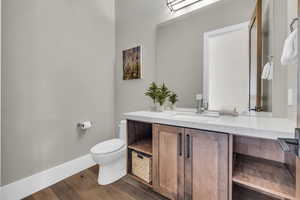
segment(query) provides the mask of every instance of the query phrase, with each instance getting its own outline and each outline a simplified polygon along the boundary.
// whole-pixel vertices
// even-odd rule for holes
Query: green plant
[[[169,89],[168,89],[164,83],[163,83],[161,87],[158,89],[157,96],[157,101],[160,105],[161,107],[165,102],[168,97],[169,97],[170,93]]]
[[[156,102],[157,98],[159,90],[159,89],[156,83],[154,82],[153,81],[150,85],[150,86],[147,90],[145,94],[145,95],[150,97],[153,101],[154,105]]]
[[[171,94],[169,96],[169,101],[173,106],[177,101],[178,103],[178,96],[175,92],[171,92]]]

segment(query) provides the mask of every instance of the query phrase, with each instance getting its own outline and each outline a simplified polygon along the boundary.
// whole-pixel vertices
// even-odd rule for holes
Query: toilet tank
[[[118,137],[124,141],[125,141],[125,142],[127,146],[127,122],[126,120],[122,120],[119,124],[118,130],[119,129]]]

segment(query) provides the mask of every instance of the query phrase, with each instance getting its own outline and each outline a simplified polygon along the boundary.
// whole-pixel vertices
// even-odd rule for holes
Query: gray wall
[[[167,24],[164,24],[158,27],[157,34],[157,59],[156,78],[158,82],[165,82],[170,88],[174,89],[179,94],[180,100],[177,106],[184,107],[194,107],[196,102],[195,99],[195,94],[202,93],[203,73],[202,75],[203,65],[203,37],[205,32],[206,32],[249,21],[253,13],[255,6],[255,1],[251,0],[234,0],[229,2],[216,4],[215,6],[202,11]],[[228,49],[230,52],[230,47]]]
[[[155,48],[156,26],[159,22],[161,13],[163,12],[164,4],[165,2],[161,0],[132,0],[128,1],[120,0],[116,2],[116,66],[115,89],[116,121],[120,120],[124,112],[147,109],[150,102],[144,95],[145,90],[151,82],[155,80]],[[139,80],[123,81],[122,78],[122,50],[136,46],[137,45],[142,45],[142,70],[143,78]]]
[[[2,96],[2,125],[3,181],[4,185],[86,154],[92,146],[101,141],[113,137],[114,113],[114,64],[115,42],[115,9],[113,0],[49,0],[45,1],[37,0],[3,0],[3,24]],[[94,121],[94,127],[84,134],[76,129],[76,123],[86,119]]]
[[[264,37],[263,42],[263,66],[270,61],[269,55],[270,56],[274,55],[274,10],[274,1],[277,1],[275,0],[266,0],[264,1],[263,2],[263,10],[262,14],[263,20],[263,33]],[[272,112],[272,82],[274,81],[266,80],[262,80],[262,104],[263,110],[268,112]]]
[[[287,27],[287,1],[278,1],[274,0],[273,5],[274,3],[274,12],[276,13],[274,17],[274,32],[273,36],[274,46],[274,73],[273,77],[272,86],[273,90],[272,95],[273,106],[272,111],[273,115],[277,117],[277,116],[286,117],[288,116],[287,109],[288,92],[287,89],[287,67],[281,65],[281,59],[284,42],[287,36],[287,29],[284,27]]]
[[[289,106],[288,109],[288,115],[290,119],[295,120],[296,120],[297,116],[297,72],[297,64],[293,64],[295,65],[291,65],[287,67],[288,73],[287,84],[288,88],[293,89],[294,91],[293,99],[294,105]],[[289,25],[294,18],[298,17],[298,0],[288,0],[287,3],[287,24]],[[287,32],[290,33],[289,27],[286,29],[288,29]]]
[[[1,127],[0,130],[0,188],[2,184],[2,151],[1,140],[2,136],[1,131]],[[2,32],[1,25],[2,19],[1,21],[2,17],[2,8],[1,10],[2,4],[2,0],[0,0],[0,37],[1,39]],[[1,71],[2,71],[0,66],[0,89],[1,91]],[[1,49],[3,48],[0,48],[0,64],[1,66],[1,57],[2,59],[1,52],[2,52]],[[0,47],[2,47],[2,40],[0,39]],[[1,113],[0,115],[0,128],[1,126]],[[1,104],[1,97],[0,99],[0,106]],[[0,107],[0,114],[1,112],[1,105]],[[1,194],[0,195],[1,198]],[[1,190],[0,192],[1,193]]]

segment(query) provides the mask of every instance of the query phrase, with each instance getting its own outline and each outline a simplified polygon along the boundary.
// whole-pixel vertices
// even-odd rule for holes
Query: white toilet
[[[99,164],[99,168],[98,183],[101,185],[105,185],[110,184],[118,180],[127,174],[126,166],[127,162],[126,163],[127,154],[126,156],[127,150],[127,133],[126,120],[120,122],[119,129],[119,138],[108,140],[100,143],[94,146],[90,151],[94,161]]]

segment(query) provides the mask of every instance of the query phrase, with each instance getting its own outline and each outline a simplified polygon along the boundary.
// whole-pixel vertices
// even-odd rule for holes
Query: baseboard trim
[[[12,183],[4,186],[1,188],[0,193],[1,200],[19,200],[31,195],[32,194],[50,186],[62,180],[88,168],[96,164],[92,159],[91,155],[86,155],[70,161],[55,167],[49,169],[31,176]]]

